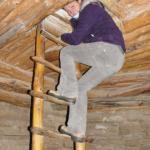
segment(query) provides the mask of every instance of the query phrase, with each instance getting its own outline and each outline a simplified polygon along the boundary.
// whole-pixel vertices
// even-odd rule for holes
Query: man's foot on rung
[[[76,134],[71,132],[67,126],[63,125],[62,124],[59,128],[59,132],[62,134],[68,135],[72,137],[70,138],[75,142],[85,142],[86,141],[86,137],[82,135]]]
[[[64,96],[59,93],[57,92],[59,91],[50,90],[46,93],[49,95],[61,100],[72,103],[75,103],[76,99],[75,97],[68,97]]]

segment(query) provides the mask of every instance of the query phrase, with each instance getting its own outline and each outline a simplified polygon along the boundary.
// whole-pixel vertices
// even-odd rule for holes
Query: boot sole
[[[71,139],[75,142],[82,142],[80,143],[85,142],[85,137],[80,137],[76,136],[70,132],[65,130],[65,128],[64,130],[62,125],[59,130],[61,132],[59,133],[65,134],[71,136]]]
[[[67,102],[74,103],[76,102],[76,98],[69,98],[64,96],[56,95],[53,93],[48,92],[48,95],[52,96],[56,98]]]

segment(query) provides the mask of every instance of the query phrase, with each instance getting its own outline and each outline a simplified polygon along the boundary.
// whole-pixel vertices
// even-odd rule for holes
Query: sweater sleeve
[[[81,43],[85,37],[89,35],[91,32],[92,27],[94,26],[97,21],[97,17],[101,16],[100,11],[100,10],[99,6],[92,4],[87,5],[82,11],[81,11],[77,26],[76,27],[72,33],[66,33],[61,36],[61,39],[65,42],[72,45],[77,45]]]
[[[74,18],[71,18],[70,21],[73,28],[74,30],[77,26],[78,22],[78,20]]]

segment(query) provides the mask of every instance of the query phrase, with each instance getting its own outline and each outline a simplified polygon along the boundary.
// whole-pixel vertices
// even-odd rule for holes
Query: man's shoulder
[[[102,12],[100,13],[104,12],[104,8],[103,8],[97,4],[95,3],[91,3],[87,5],[80,13],[84,13],[91,14],[91,15],[96,14]]]
[[[95,2],[96,3],[91,3],[86,6],[85,9],[93,9],[100,10],[104,10],[104,8],[99,5],[99,4]]]

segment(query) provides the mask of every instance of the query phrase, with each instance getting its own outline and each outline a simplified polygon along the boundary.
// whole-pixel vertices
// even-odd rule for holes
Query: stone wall
[[[92,143],[87,143],[87,150],[150,150],[150,108],[142,108],[140,109],[121,109],[115,110],[111,109],[110,111],[94,112],[88,112],[88,125],[87,134],[89,137],[94,139]],[[29,145],[30,135],[28,129],[29,124],[30,126],[30,112],[29,108],[24,108],[5,103],[1,102],[0,105],[0,150],[29,150]],[[65,107],[53,107],[56,105],[50,105],[49,103],[45,103],[45,107],[44,126],[47,128],[57,131],[57,128],[59,125],[64,123],[66,114]],[[52,138],[45,137],[45,150],[73,150],[72,142],[68,139],[65,139],[61,137],[56,138],[50,137]]]

